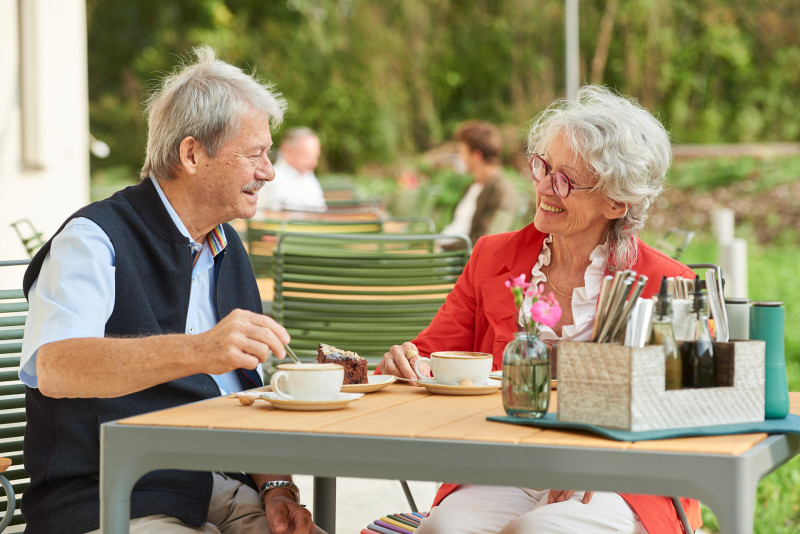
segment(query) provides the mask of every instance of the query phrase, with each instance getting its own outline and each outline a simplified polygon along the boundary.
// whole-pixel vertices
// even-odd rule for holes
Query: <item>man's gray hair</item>
[[[604,87],[587,85],[578,90],[576,101],[562,100],[552,104],[533,119],[528,136],[527,145],[528,155],[543,154],[558,135],[563,132],[565,141],[599,178],[595,189],[613,204],[628,204],[627,213],[612,224],[610,240],[613,251],[608,269],[612,271],[630,268],[635,263],[638,251],[637,237],[645,222],[651,205],[661,192],[666,173],[671,163],[672,151],[668,132],[652,114],[633,100],[621,96]]]
[[[207,44],[192,49],[198,62],[182,64],[173,74],[166,76],[162,84],[150,95],[146,103],[146,110],[149,126],[145,161],[140,174],[143,179],[150,175],[163,179],[171,179],[175,170],[180,164],[180,145],[183,139],[190,136],[198,140],[209,156],[214,157],[222,147],[240,131],[240,119],[244,113],[254,110],[268,116],[273,127],[277,127],[282,121],[287,104],[285,100],[272,84],[262,82],[236,67],[217,59],[214,50]]]
[[[309,137],[318,137],[315,131],[308,127],[294,127],[289,129],[288,129],[281,139],[281,145],[287,146],[291,145],[297,141]]]

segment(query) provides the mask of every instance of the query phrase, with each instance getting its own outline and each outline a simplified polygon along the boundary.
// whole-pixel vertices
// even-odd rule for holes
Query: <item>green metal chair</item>
[[[17,234],[21,242],[25,248],[28,256],[32,258],[41,246],[45,244],[46,240],[29,219],[22,219],[9,224]]]
[[[695,232],[687,230],[683,230],[678,228],[670,228],[665,232],[663,236],[656,241],[656,247],[668,254],[674,259],[679,260],[683,253],[694,238]]]
[[[22,495],[29,482],[29,477],[23,467],[23,439],[26,421],[25,406],[25,388],[18,378],[22,341],[28,306],[21,289],[1,289],[0,294],[0,453],[6,458],[0,458],[0,484],[4,489],[5,496],[0,497],[0,513],[4,514],[0,526],[0,533],[10,526],[9,532],[23,532],[24,522],[20,512],[16,507],[16,498]],[[27,265],[29,260],[0,261],[0,267],[21,267]]]
[[[341,220],[297,219],[278,220],[273,218],[265,220],[248,220],[246,234],[248,246],[248,251],[253,269],[257,278],[273,278],[274,274],[272,270],[274,252],[279,236],[286,232],[309,233],[377,233],[382,231],[383,223],[377,219]]]
[[[275,258],[275,293],[273,308],[276,319],[286,327],[292,337],[292,346],[301,358],[313,360],[320,342],[355,351],[368,359],[373,368],[391,345],[411,339],[428,325],[461,273],[469,257],[469,239],[465,236],[384,234],[364,235],[285,233],[279,237]],[[436,241],[445,237],[464,240],[466,249],[453,251],[437,251]]]

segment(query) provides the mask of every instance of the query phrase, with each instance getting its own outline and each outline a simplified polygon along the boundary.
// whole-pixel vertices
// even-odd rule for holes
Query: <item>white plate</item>
[[[393,375],[368,375],[368,382],[364,384],[353,384],[343,385],[341,389],[342,392],[365,393],[375,392],[396,381],[397,377]]]
[[[276,408],[285,410],[300,411],[316,411],[335,410],[343,408],[349,403],[362,397],[364,393],[339,393],[333,400],[327,401],[303,401],[278,399],[273,392],[262,393],[261,398],[266,400]]]
[[[501,387],[502,383],[496,380],[488,380],[484,385],[476,386],[469,386],[449,385],[439,384],[433,381],[421,380],[418,385],[426,388],[430,392],[436,394],[459,395],[483,395],[492,393],[496,391]]]

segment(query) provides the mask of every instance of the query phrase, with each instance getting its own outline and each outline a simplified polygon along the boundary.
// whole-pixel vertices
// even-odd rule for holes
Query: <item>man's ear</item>
[[[193,175],[196,173],[198,165],[198,158],[200,151],[203,151],[202,146],[193,136],[186,136],[181,142],[179,150],[181,165],[186,173]]]

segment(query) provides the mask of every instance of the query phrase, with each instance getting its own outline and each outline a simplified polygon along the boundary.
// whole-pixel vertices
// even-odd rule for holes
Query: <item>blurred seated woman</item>
[[[412,341],[393,346],[380,363],[382,372],[412,379],[417,378],[412,368],[417,358],[429,356],[431,351],[466,350],[493,353],[493,370],[502,369],[502,352],[518,327],[516,309],[505,281],[524,272],[532,284],[545,284],[545,292],[553,292],[564,313],[552,329],[542,326],[542,339],[590,341],[600,287],[604,275],[629,268],[650,278],[642,296],[646,298],[657,292],[662,275],[695,277],[690,269],[637,239],[650,207],[660,193],[671,158],[669,134],[651,114],[636,103],[595,85],[579,89],[576,102],[557,101],[534,119],[528,137],[530,168],[537,195],[535,222],[518,231],[484,237],[478,240],[467,266],[431,324]],[[418,534],[445,533],[506,534],[566,532],[682,533],[680,521],[668,497],[537,488],[533,479],[529,488],[444,484],[438,492],[429,519],[417,530]],[[681,499],[694,529],[702,523],[697,501]]]

